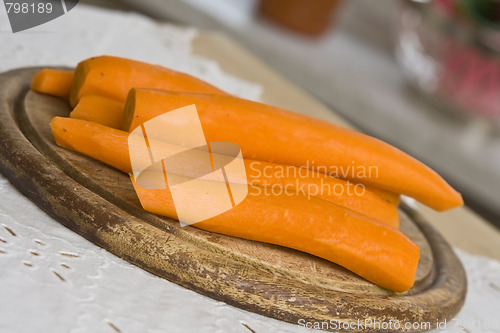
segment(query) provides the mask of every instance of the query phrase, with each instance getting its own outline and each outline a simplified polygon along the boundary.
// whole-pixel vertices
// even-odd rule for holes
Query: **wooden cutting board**
[[[466,292],[466,277],[462,266],[450,247],[438,233],[413,210],[403,203],[401,209],[401,230],[422,249],[414,288],[400,295],[380,288],[335,264],[308,254],[278,246],[240,239],[208,232],[190,226],[181,228],[178,221],[148,213],[142,209],[128,176],[101,163],[57,146],[50,133],[49,122],[53,116],[67,116],[71,108],[66,101],[29,91],[29,83],[37,68],[13,70],[0,76],[0,170],[20,191],[62,224],[99,246],[137,266],[161,277],[202,294],[252,312],[293,323],[350,323],[350,332],[357,331],[368,332],[421,331],[414,327],[405,327],[406,323],[429,323],[432,328],[439,321],[451,319],[462,307]],[[400,322],[401,329],[372,326],[355,328],[358,321],[371,321],[379,324]],[[337,331],[333,324],[321,327]]]

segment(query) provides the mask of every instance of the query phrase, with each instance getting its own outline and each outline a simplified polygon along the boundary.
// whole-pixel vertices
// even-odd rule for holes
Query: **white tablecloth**
[[[4,177],[0,175],[0,332],[210,332],[309,332],[305,328],[253,314],[213,300],[154,276],[126,262],[103,250],[62,226],[21,195]],[[0,8],[0,72],[19,67],[41,65],[62,65],[73,66],[80,60],[94,55],[109,54],[128,57],[164,65],[199,76],[234,94],[251,99],[259,99],[261,88],[257,83],[246,82],[223,72],[216,63],[191,54],[191,41],[197,32],[193,29],[182,29],[168,25],[160,25],[139,15],[104,11],[80,5],[66,15],[34,29],[15,34],[10,33],[4,7]],[[445,332],[500,332],[500,262],[456,250],[467,271],[469,289],[466,304],[455,320],[447,323]]]

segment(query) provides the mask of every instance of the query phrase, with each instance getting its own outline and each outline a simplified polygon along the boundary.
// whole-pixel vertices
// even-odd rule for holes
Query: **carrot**
[[[398,292],[406,291],[413,285],[419,258],[419,248],[395,228],[376,222],[361,218],[340,207],[325,200],[309,198],[302,194],[293,194],[266,195],[261,187],[249,186],[249,193],[243,201],[232,209],[212,218],[195,224],[199,228],[232,236],[280,245],[307,252],[339,264],[379,286]],[[107,162],[123,169],[129,169],[127,149],[123,149],[127,142],[127,133],[83,120],[55,117],[51,122],[52,130],[57,143],[61,145]],[[144,210],[174,218],[178,218],[169,190],[155,190],[139,188],[131,177]],[[98,130],[103,128],[108,130],[104,133]]]
[[[382,198],[383,199],[388,202],[395,206],[399,205],[401,201],[401,197],[400,194],[381,189],[376,187],[372,186],[365,185],[366,189]]]
[[[396,207],[365,188],[363,185],[351,183],[306,169],[302,169],[292,166],[286,166],[268,162],[252,160],[244,160],[245,167],[247,172],[247,178],[240,180],[240,183],[246,183],[267,188],[273,188],[273,191],[269,190],[265,193],[272,193],[285,190],[309,196],[314,196],[346,208],[364,216],[397,228],[399,224],[399,219]],[[76,151],[105,163],[127,173],[132,172],[128,147],[128,133],[95,123],[77,119],[55,117],[51,122],[52,133],[58,145]],[[183,169],[181,174],[196,173],[196,168],[191,162],[188,166],[190,170]],[[150,161],[149,156],[144,156],[144,161]]]
[[[462,197],[434,171],[420,162],[399,150],[381,141],[363,134],[326,122],[271,106],[226,95],[188,93],[184,92],[171,92],[147,89],[131,89],[124,110],[124,123],[122,129],[129,131],[148,120],[166,112],[195,103],[207,141],[212,142],[225,141],[240,145],[244,158],[275,162],[281,164],[304,167],[356,182],[360,182],[392,192],[405,194],[439,211],[450,209],[463,204]]]
[[[70,114],[71,118],[86,120],[115,128],[120,128],[122,125],[123,111],[124,105],[121,103],[105,97],[94,95],[89,95],[81,98],[81,100]],[[395,206],[398,206],[400,202],[400,195],[372,186],[359,183],[371,192],[379,196],[386,201],[389,202]],[[322,173],[317,173],[319,178]]]
[[[300,193],[309,197],[313,196],[333,203],[378,221],[395,227],[399,227],[399,218],[396,206],[388,202],[370,190],[362,184],[357,184],[310,170],[293,166],[286,166],[279,164],[268,162],[244,159],[244,163],[247,171],[248,183],[254,185],[271,188],[271,194],[273,188],[284,189],[297,193]]]
[[[230,210],[210,219],[194,224],[198,228],[237,237],[280,245],[303,251],[337,263],[370,281],[385,288],[399,292],[407,291],[413,284],[419,257],[419,248],[395,228],[361,218],[338,206],[327,201],[295,193],[289,194],[268,195],[263,192],[261,187],[249,186],[249,194],[241,203]],[[121,131],[109,128],[108,133],[97,133],[92,129],[106,127],[101,125],[77,119],[55,117],[50,124],[58,144],[107,161],[112,165],[126,167],[125,156],[110,158],[110,156],[117,155],[127,143],[126,136],[116,135]],[[169,190],[151,190],[138,187],[134,181],[134,186],[144,209],[154,213],[178,219],[177,215]],[[74,139],[84,133],[95,142]],[[73,124],[85,125],[80,127]]]
[[[402,292],[410,289],[413,284],[419,259],[419,248],[403,234],[396,229],[376,222],[372,222],[350,215],[348,211],[327,201],[314,198],[307,199],[304,195],[266,195],[261,192],[259,187],[249,186],[249,195],[239,204],[226,212],[193,225],[198,228],[231,236],[252,240],[275,244],[303,251],[339,264],[366,279],[380,286],[393,291]],[[153,213],[179,219],[169,190],[144,189],[136,185],[132,176],[134,186],[144,209]]]
[[[37,92],[51,95],[63,98],[68,98],[70,95],[74,78],[74,70],[62,70],[46,68],[37,72],[34,76],[31,83],[31,89]]]
[[[134,87],[144,87],[178,91],[191,91],[211,93],[225,94],[225,92],[210,84],[190,75],[159,66],[128,59],[110,56],[99,56],[82,61],[77,66],[75,73],[75,81],[70,98],[70,102],[73,107],[79,102],[80,98],[86,95],[98,95],[123,102],[125,99],[129,90]]]
[[[120,128],[122,124],[123,110],[124,104],[105,97],[94,95],[87,95],[82,97],[76,106],[70,114],[70,117],[99,123],[103,125],[115,128]]]
[[[131,165],[128,150],[128,145],[127,136],[123,135],[123,131],[115,129],[83,120],[77,119],[58,117],[54,117],[50,124],[55,142],[60,146],[86,155],[103,162],[126,173],[131,171]]]

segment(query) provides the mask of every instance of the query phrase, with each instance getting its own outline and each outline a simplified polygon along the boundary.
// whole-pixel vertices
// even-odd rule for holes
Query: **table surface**
[[[158,332],[169,322],[181,332],[198,331],[207,332],[222,331],[237,324],[236,332],[245,332],[246,325],[259,332],[270,331],[306,331],[296,326],[282,323],[242,311],[209,299],[152,276],[107,253],[56,223],[12,189],[11,185],[2,178],[0,185],[0,220],[3,227],[0,231],[2,257],[7,274],[0,274],[0,292],[3,296],[0,305],[0,313],[7,314],[0,320],[0,332],[8,332],[8,327],[17,327],[11,321],[33,315],[58,332],[71,327],[78,332],[101,331],[93,329],[92,319],[97,318],[113,331],[113,326],[134,328],[147,327],[150,332]],[[101,53],[110,53],[170,65],[174,62],[182,69],[211,79],[232,92],[250,98],[257,98],[261,90],[261,99],[266,102],[348,126],[343,119],[299,88],[291,84],[236,43],[222,35],[214,33],[200,33],[188,28],[187,37],[180,41],[168,36],[182,33],[173,27],[160,25],[134,14],[116,14],[80,6],[73,12],[33,32],[16,35],[8,34],[6,25],[1,25],[0,44],[5,46],[0,51],[0,58],[5,59],[0,66],[0,70],[33,65],[72,65],[82,58]],[[458,251],[471,280],[469,299],[464,312],[465,318],[496,318],[491,310],[498,305],[500,287],[500,262],[481,257],[474,257],[468,253],[500,259],[500,233],[466,207],[443,213],[437,213],[420,205],[415,204],[428,220]],[[53,287],[55,273],[66,277],[67,285]],[[186,47],[186,41],[193,44],[173,57],[174,49]],[[52,319],[55,310],[68,318]],[[30,265],[35,266],[33,275],[25,274]],[[44,270],[50,272],[50,278],[40,277]],[[105,31],[100,41],[94,42],[101,31]],[[85,27],[74,22],[90,22]],[[72,252],[80,253],[80,257],[71,257]],[[66,270],[69,261],[75,268]],[[119,279],[124,273],[128,279]],[[75,41],[67,42],[73,36]],[[193,314],[198,320],[191,320]],[[43,254],[38,256],[30,252]]]

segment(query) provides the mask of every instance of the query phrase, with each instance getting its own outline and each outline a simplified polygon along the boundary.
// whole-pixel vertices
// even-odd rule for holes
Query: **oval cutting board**
[[[148,213],[142,209],[128,176],[82,155],[58,147],[53,140],[49,126],[50,119],[55,116],[67,116],[71,108],[66,101],[29,91],[29,83],[37,68],[13,70],[0,76],[0,170],[20,191],[62,224],[99,246],[149,272],[202,294],[249,311],[293,323],[338,321],[347,324],[372,320],[379,323],[401,322],[401,331],[419,331],[411,327],[405,328],[404,323],[429,322],[433,327],[439,321],[452,318],[462,307],[466,292],[466,278],[461,264],[449,246],[439,234],[414,211],[403,204],[401,213],[401,230],[422,248],[415,286],[407,293],[397,294],[378,287],[337,265],[308,254],[278,246],[240,239],[204,231],[191,226],[181,228],[178,221]],[[359,331],[395,332],[394,328],[384,330],[377,327],[359,327]]]

